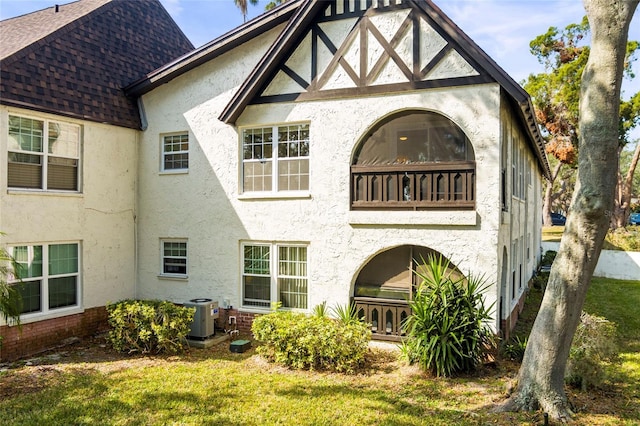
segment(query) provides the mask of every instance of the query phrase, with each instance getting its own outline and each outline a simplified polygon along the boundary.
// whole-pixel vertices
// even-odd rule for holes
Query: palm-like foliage
[[[287,0],[275,0],[271,1],[265,6],[265,10],[270,10],[281,4],[285,2]]]
[[[18,266],[10,255],[4,248],[0,248],[0,313],[5,321],[11,320],[17,324],[20,324],[20,315],[22,307],[22,299],[17,287],[8,283],[7,278],[12,270],[16,270]]]
[[[258,0],[234,0],[235,5],[239,8],[243,16],[243,22],[246,22],[246,18],[248,7],[249,4],[254,5],[254,6],[258,4]]]
[[[430,256],[417,273],[421,280],[414,299],[410,304],[412,313],[404,323],[408,338],[402,343],[402,354],[410,364],[417,363],[424,369],[438,376],[450,376],[457,372],[473,370],[481,361],[486,348],[490,347],[492,332],[486,322],[492,318],[490,314],[493,306],[485,307],[483,294],[489,286],[483,277],[459,277],[448,261],[442,257]]]

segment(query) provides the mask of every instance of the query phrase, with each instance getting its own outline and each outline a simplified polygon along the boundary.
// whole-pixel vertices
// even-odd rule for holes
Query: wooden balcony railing
[[[351,166],[351,206],[352,210],[363,209],[398,209],[402,210],[453,209],[475,209],[475,161],[465,162],[431,163],[421,164],[405,164],[382,166]]]
[[[364,317],[366,322],[371,324],[372,334],[372,339],[379,340],[388,340],[399,341],[405,333],[402,328],[402,324],[411,313],[410,309],[407,302],[396,300],[375,298],[359,297],[355,297],[354,300],[358,317]]]

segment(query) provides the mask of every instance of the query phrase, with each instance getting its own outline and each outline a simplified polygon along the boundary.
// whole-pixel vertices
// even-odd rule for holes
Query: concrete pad
[[[221,335],[215,335],[211,337],[204,340],[197,340],[187,339],[187,342],[191,348],[192,347],[201,349],[205,349],[221,343],[225,341],[229,340],[229,336],[226,334]]]

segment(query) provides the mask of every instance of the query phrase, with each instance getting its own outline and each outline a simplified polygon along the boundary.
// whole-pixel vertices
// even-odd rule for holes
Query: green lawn
[[[609,231],[606,236],[603,246],[603,250],[613,250],[640,251],[640,226],[628,226],[625,228],[621,228],[615,231]],[[564,230],[564,226],[551,226],[542,228],[542,242],[560,242]]]
[[[372,349],[365,369],[356,375],[347,375],[287,370],[267,363],[252,350],[242,354],[230,354],[227,343],[205,350],[193,349],[186,355],[150,357],[120,355],[101,345],[101,338],[65,349],[60,353],[42,357],[30,365],[18,364],[0,374],[0,424],[5,425],[153,425],[162,424],[201,425],[205,424],[226,425],[521,425],[543,424],[542,413],[491,413],[491,407],[504,398],[506,385],[515,377],[518,365],[499,359],[495,366],[484,367],[476,374],[454,379],[436,379],[397,361],[395,352]],[[615,370],[618,383],[606,389],[584,393],[571,390],[571,398],[579,411],[577,425],[631,425],[640,423],[640,317],[637,313],[640,305],[640,282],[605,280],[597,279],[590,289],[585,310],[605,317],[619,324],[618,330],[623,343],[623,364]],[[526,313],[535,310],[536,291],[532,291]]]

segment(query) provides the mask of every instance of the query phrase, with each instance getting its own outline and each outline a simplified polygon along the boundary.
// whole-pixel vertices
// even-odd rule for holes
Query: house
[[[494,330],[507,334],[517,318],[528,284],[540,257],[541,179],[550,172],[528,94],[430,1],[398,0],[293,0],[162,66],[141,73],[124,87],[127,98],[136,101],[140,127],[133,132],[136,163],[120,173],[96,163],[121,179],[131,173],[130,187],[99,193],[102,206],[77,208],[69,226],[101,218],[112,219],[112,227],[89,242],[60,226],[46,241],[79,241],[82,298],[98,301],[104,274],[110,279],[109,300],[125,297],[164,299],[180,303],[196,298],[218,299],[225,317],[234,314],[240,328],[248,329],[253,316],[268,312],[273,302],[304,312],[325,301],[330,306],[355,302],[379,339],[399,339],[421,258],[433,254],[445,256],[460,271],[483,275],[493,283],[486,294],[487,301],[495,304]],[[102,237],[130,242],[127,255],[122,257],[116,242],[104,243]],[[25,206],[32,216],[52,224],[41,208]],[[9,247],[35,237],[10,235]],[[114,206],[110,198],[129,197],[124,205]],[[34,204],[46,202],[42,194],[30,198]],[[131,270],[112,271],[114,263]],[[89,161],[86,147],[80,162]]]
[[[22,331],[0,322],[0,334],[4,337],[0,359],[13,359],[51,346],[66,338],[94,332],[106,322],[105,303],[135,296],[136,268],[136,181],[141,122],[136,99],[127,97],[122,88],[141,76],[192,50],[193,46],[157,0],[122,1],[118,0],[84,0],[57,6],[0,22],[0,161],[5,165],[0,176],[0,230],[5,233],[1,241],[24,268]]]
[[[178,302],[202,296],[219,300],[246,328],[254,315],[267,312],[274,301],[288,308],[306,311],[325,301],[330,306],[354,300],[374,329],[374,338],[397,338],[415,277],[415,260],[432,253],[446,256],[461,272],[473,271],[496,283],[486,295],[496,308],[494,329],[508,331],[515,321],[530,277],[540,258],[541,178],[550,172],[528,94],[430,1],[338,1],[290,1],[128,86],[127,93],[140,98],[149,127],[141,134],[138,209],[138,298],[160,297]]]

